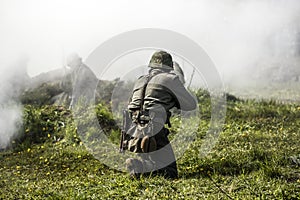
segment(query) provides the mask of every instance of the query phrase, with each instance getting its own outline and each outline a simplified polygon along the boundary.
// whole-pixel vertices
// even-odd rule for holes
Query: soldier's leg
[[[151,155],[151,159],[155,162],[156,167],[160,168],[153,173],[165,176],[167,178],[178,178],[178,174],[176,160],[174,153],[168,138],[169,130],[165,128],[163,128],[155,137],[157,145],[157,150],[158,152],[152,156]]]

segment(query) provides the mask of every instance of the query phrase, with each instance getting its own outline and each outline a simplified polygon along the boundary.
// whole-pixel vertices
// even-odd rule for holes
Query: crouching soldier
[[[197,104],[195,98],[188,92],[179,76],[175,74],[176,69],[173,68],[173,63],[172,56],[168,53],[164,51],[157,51],[152,56],[149,65],[149,74],[142,76],[136,81],[128,107],[133,124],[129,129],[127,133],[131,135],[126,148],[133,152],[140,153],[139,159],[133,158],[126,159],[126,165],[131,177],[138,178],[140,174],[149,173],[165,176],[164,177],[173,179],[178,177],[178,173],[175,156],[168,137],[170,124],[169,120],[171,116],[170,108],[171,109],[175,107],[181,110],[188,111],[196,109]]]

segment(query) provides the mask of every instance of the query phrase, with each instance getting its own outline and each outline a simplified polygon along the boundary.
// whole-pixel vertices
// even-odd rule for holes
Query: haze
[[[29,80],[28,76],[22,77],[27,70],[28,75],[32,77],[66,65],[66,56],[72,52],[77,52],[84,59],[103,42],[112,37],[124,32],[142,28],[158,28],[171,30],[184,35],[195,41],[204,49],[214,62],[224,82],[226,87],[241,86],[254,77],[260,77],[260,81],[266,79],[270,79],[271,74],[265,68],[276,68],[275,79],[286,80],[286,72],[292,75],[298,85],[300,80],[300,0],[194,0],[153,0],[149,1],[141,0],[113,0],[109,1],[89,0],[50,0],[0,0],[0,128],[0,150],[7,147],[12,139],[17,137],[18,128],[22,123],[22,107],[17,99],[20,91],[18,87],[26,87],[25,80]],[[128,77],[128,69],[123,65],[137,67],[147,65],[152,52],[136,52],[135,56],[130,55],[115,62],[115,66],[106,72],[102,79],[112,79],[124,76]],[[192,69],[184,60],[176,60],[183,67],[186,74],[186,82],[190,84]],[[263,86],[268,86],[269,82],[258,82]],[[193,81],[202,77],[198,74]],[[284,93],[284,99],[288,96]]]
[[[156,0],[148,1],[131,0],[119,1],[115,0],[107,1],[90,0],[86,1],[66,0],[62,1],[56,0],[51,1],[31,0],[24,1],[18,0],[0,0],[0,60],[2,68],[7,66],[21,55],[26,55],[29,59],[27,70],[30,76],[34,76],[42,72],[61,67],[67,54],[75,51],[85,58],[101,43],[111,37],[126,31],[142,28],[161,28],[176,31],[189,37],[205,49],[214,62],[225,80],[230,80],[232,75],[249,68],[265,55],[269,55],[274,47],[266,44],[271,37],[285,29],[289,31],[299,30],[300,1],[296,0],[276,0],[254,1],[246,0],[242,1],[230,0],[225,1],[217,0],[193,0],[185,1],[181,0],[173,1],[169,0],[163,1]],[[286,41],[279,41],[278,48],[286,47],[288,49],[281,49],[279,54],[285,54],[296,40],[292,32]],[[280,43],[289,43],[284,46]]]

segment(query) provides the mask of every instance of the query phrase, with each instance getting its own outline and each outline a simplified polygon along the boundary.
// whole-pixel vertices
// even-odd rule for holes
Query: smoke
[[[22,106],[21,106],[15,102],[12,102],[12,105],[2,105],[0,109],[0,128],[1,126],[0,133],[0,149],[4,149],[8,147],[11,144],[12,140],[16,138],[20,132],[19,128],[21,127],[22,123]]]
[[[294,0],[192,0],[188,1],[180,0],[176,1],[170,0],[163,1],[155,0],[147,2],[133,0],[129,3],[124,1],[109,1],[105,3],[100,1],[45,1],[31,0],[26,1],[2,0],[0,8],[0,44],[0,148],[5,148],[16,135],[22,116],[22,107],[18,101],[18,97],[21,93],[29,79],[26,71],[28,63],[28,74],[33,75],[63,66],[64,51],[77,51],[84,58],[101,43],[111,37],[126,31],[147,27],[159,28],[173,30],[189,37],[205,49],[216,65],[227,87],[244,89],[245,85],[253,83],[257,86],[265,86],[275,81],[285,82],[293,80],[300,82],[300,0]],[[136,67],[142,64],[147,64],[149,57],[147,53],[129,64]],[[16,59],[17,52],[26,52],[30,57],[30,63],[27,58]],[[110,76],[116,76],[117,72],[124,74],[122,69],[111,72]],[[186,78],[191,77],[187,72]]]
[[[26,86],[29,82],[29,78],[26,72],[26,68],[28,60],[26,56],[22,56],[16,61],[12,64],[6,67],[1,68],[0,75],[0,149],[4,149],[8,147],[14,139],[18,137],[21,133],[20,129],[22,125],[22,110],[23,112],[22,106],[19,101],[19,97]]]
[[[237,88],[243,87],[254,82],[258,87],[260,83],[266,85],[275,80],[282,79],[280,80],[292,79],[296,72],[300,77],[300,71],[295,70],[300,63],[300,1],[294,0],[282,1],[284,0],[275,0],[255,1],[246,0],[244,1],[205,1],[202,8],[199,12],[199,18],[204,17],[199,26],[202,31],[198,31],[200,36],[198,40],[205,48],[216,64],[227,86]]]
[[[188,0],[190,1],[179,0],[175,1],[171,0],[160,1],[154,0],[148,2],[133,0],[129,2],[116,0],[103,2],[92,0],[87,1],[57,0],[49,1],[27,0],[29,1],[2,0],[0,8],[0,30],[1,34],[0,41],[0,63],[10,55],[20,51],[28,53],[30,57],[28,72],[31,76],[61,67],[63,63],[65,53],[76,51],[85,59],[100,44],[113,36],[128,31],[147,27],[172,30],[187,36],[203,47],[215,63],[227,87],[242,87],[253,82],[263,86],[275,80],[300,79],[291,74],[300,74],[297,70],[299,65],[300,27],[300,0]],[[131,67],[147,64],[150,54],[130,62]],[[117,73],[124,74],[126,70],[124,67],[110,74],[109,78],[117,78]],[[186,79],[191,77],[187,72]]]

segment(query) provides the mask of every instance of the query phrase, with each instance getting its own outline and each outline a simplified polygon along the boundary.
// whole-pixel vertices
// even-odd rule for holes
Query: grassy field
[[[129,180],[128,174],[113,170],[102,164],[91,155],[82,144],[76,134],[76,129],[70,119],[70,111],[54,106],[46,106],[40,107],[26,106],[24,112],[24,129],[25,135],[22,139],[15,141],[14,148],[0,152],[0,199],[300,199],[300,105],[296,104],[279,104],[273,101],[236,101],[229,101],[227,107],[227,115],[224,127],[217,144],[211,152],[204,158],[198,158],[202,137],[209,125],[209,113],[204,114],[198,130],[198,137],[190,146],[186,152],[178,161],[178,165],[180,178],[176,180],[167,180],[161,177],[143,177],[139,180]],[[201,112],[208,112],[206,102],[200,105]],[[109,123],[109,114],[102,110],[106,114],[103,123]]]

